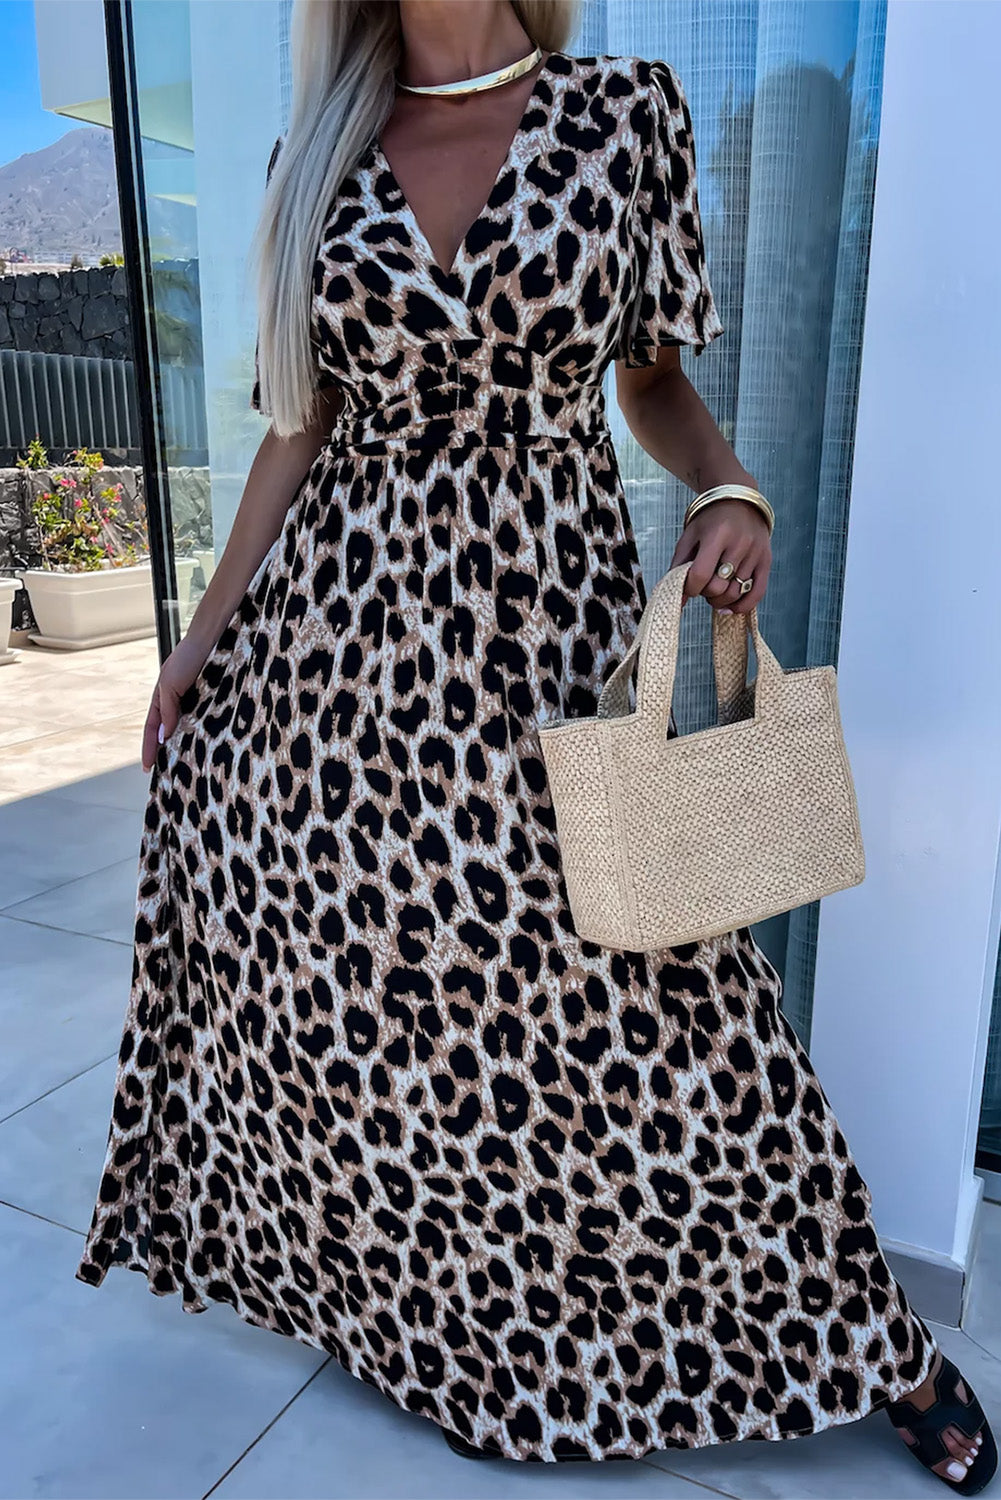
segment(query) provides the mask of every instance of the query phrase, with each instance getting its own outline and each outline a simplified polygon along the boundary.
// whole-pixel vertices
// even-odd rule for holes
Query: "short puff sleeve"
[[[688,104],[677,74],[668,63],[656,59],[645,64],[650,81],[645,91],[647,109],[639,112],[641,137],[639,175],[632,205],[631,231],[634,283],[615,355],[629,367],[649,366],[656,362],[658,348],[667,345],[692,344],[697,355],[723,330],[707,272],[698,200],[693,130]]]
[[[259,360],[259,336],[255,343],[254,362],[254,376],[252,390],[249,404],[251,408],[267,416],[272,416],[270,412],[264,410],[262,406]],[[284,138],[280,135],[276,140],[271,152],[267,167],[266,184],[270,182],[274,166],[278,156]]]

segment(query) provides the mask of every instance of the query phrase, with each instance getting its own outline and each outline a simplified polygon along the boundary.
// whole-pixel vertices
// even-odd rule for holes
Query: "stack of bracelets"
[[[737,483],[724,483],[701,492],[689,503],[684,516],[683,529],[696,514],[708,504],[721,499],[742,499],[754,505],[765,517],[770,537],[774,528],[774,512],[770,504],[760,492],[752,487]],[[735,575],[734,563],[727,561],[721,563],[716,570],[717,576],[727,579],[733,575],[733,581],[739,585],[741,597],[752,589],[754,582],[753,576],[743,580]]]

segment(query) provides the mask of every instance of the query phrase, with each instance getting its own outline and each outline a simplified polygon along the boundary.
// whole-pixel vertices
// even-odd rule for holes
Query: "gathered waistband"
[[[434,450],[452,446],[550,447],[559,450],[575,447],[592,447],[610,441],[602,387],[596,383],[581,385],[569,380],[564,390],[553,382],[559,378],[541,357],[516,345],[472,338],[444,340],[422,346],[416,366],[405,371],[406,385],[393,387],[386,366],[350,391],[325,447],[371,455],[413,449]]]

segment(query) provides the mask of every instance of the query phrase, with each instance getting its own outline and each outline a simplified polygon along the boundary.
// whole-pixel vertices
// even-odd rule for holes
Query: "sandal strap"
[[[986,1424],[986,1416],[978,1399],[967,1381],[962,1380],[969,1393],[969,1399],[962,1403],[955,1394],[956,1383],[963,1378],[957,1367],[943,1354],[941,1367],[933,1383],[937,1398],[928,1409],[921,1410],[906,1398],[888,1404],[888,1415],[895,1426],[908,1428],[916,1441],[908,1445],[913,1454],[929,1467],[952,1456],[944,1444],[942,1434],[947,1426],[953,1426],[971,1441]],[[948,1395],[943,1388],[947,1382],[949,1387]]]

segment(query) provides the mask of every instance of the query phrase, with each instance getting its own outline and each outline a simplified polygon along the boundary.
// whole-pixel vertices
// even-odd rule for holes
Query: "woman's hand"
[[[682,531],[669,566],[674,567],[693,559],[686,578],[683,603],[701,593],[714,608],[735,613],[748,613],[764,595],[772,558],[770,536],[765,516],[746,500],[721,498],[703,507]],[[733,571],[728,578],[720,578],[715,571],[723,561],[733,563]],[[742,596],[736,578],[753,579],[753,587]]]
[[[193,684],[211,652],[211,648],[192,637],[189,632],[178,644],[163,662],[153,694],[144,727],[142,743],[142,767],[145,773],[152,769],[159,743],[175,729],[180,715],[179,701],[184,692]]]

